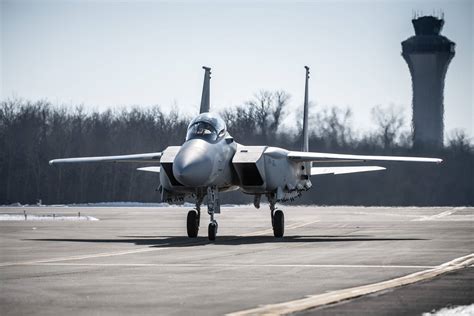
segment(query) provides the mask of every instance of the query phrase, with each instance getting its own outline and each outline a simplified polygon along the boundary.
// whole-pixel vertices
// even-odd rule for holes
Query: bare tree
[[[380,142],[384,149],[388,149],[393,147],[397,142],[401,141],[401,138],[404,132],[403,128],[405,121],[402,109],[398,107],[393,106],[383,107],[377,104],[371,111],[372,118],[375,122],[377,124],[376,139]]]
[[[323,108],[316,116],[315,122],[316,128],[316,134],[325,142],[327,147],[331,148],[346,147],[353,139],[353,133],[351,121],[352,117],[352,111],[348,108],[343,109],[336,107],[329,108]]]
[[[75,109],[52,105],[45,101],[29,102],[21,100],[6,100],[0,102],[0,204],[16,202],[34,203],[40,198],[46,203],[68,203],[129,200],[138,201],[157,201],[160,197],[154,192],[159,180],[156,174],[135,172],[136,164],[91,164],[76,166],[50,167],[47,160],[60,157],[104,155],[162,150],[168,146],[182,143],[190,119],[176,112],[163,113],[158,106],[148,107],[133,107],[120,110],[86,111],[79,107]],[[305,195],[300,203],[336,204],[435,205],[472,205],[474,201],[472,175],[474,156],[472,141],[464,131],[453,131],[447,141],[447,147],[428,154],[445,159],[442,166],[415,167],[402,164],[381,176],[334,177],[318,178],[322,183],[318,188],[318,194]],[[346,150],[360,154],[393,151],[401,155],[410,155],[414,153],[399,117],[400,113],[395,109],[379,107],[373,113],[378,127],[377,132],[369,137],[355,137],[351,122],[351,110],[326,107],[318,111],[312,125],[312,150]],[[252,102],[227,109],[222,113],[231,134],[246,145],[259,145],[277,143],[279,147],[295,149],[299,147],[301,135],[283,133],[280,128],[289,98],[285,92],[259,93]],[[240,195],[226,201],[246,202]],[[267,133],[265,142],[261,132],[262,126]],[[419,151],[420,156],[428,153]]]
[[[473,150],[473,145],[470,137],[468,136],[464,130],[460,129],[454,129],[450,134],[447,141],[448,145],[448,147],[456,150],[461,151],[467,152]]]
[[[224,110],[221,114],[224,119],[227,123],[229,129],[233,135],[240,135],[242,138],[249,139],[251,143],[257,143],[266,144],[275,140],[278,134],[278,129],[282,121],[282,115],[287,105],[290,98],[289,94],[283,91],[269,92],[271,91],[262,90],[254,95],[254,98],[243,105],[240,105],[233,108]]]
[[[272,120],[269,126],[271,130],[276,131],[279,127],[281,123],[281,118],[282,114],[288,103],[290,99],[290,95],[284,91],[283,90],[279,90],[279,91],[274,92],[273,97],[274,103],[272,111]]]
[[[262,135],[263,141],[267,141],[267,133],[269,125],[269,116],[272,106],[272,102],[273,96],[271,92],[266,90],[262,90],[255,94],[254,99],[247,102],[249,107],[253,108],[254,119],[260,134]]]

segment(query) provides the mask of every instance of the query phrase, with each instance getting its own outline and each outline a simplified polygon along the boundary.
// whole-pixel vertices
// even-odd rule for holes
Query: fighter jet
[[[303,143],[301,151],[290,151],[282,148],[266,146],[246,146],[236,142],[227,130],[225,121],[217,114],[210,112],[210,90],[211,68],[204,67],[204,80],[199,115],[190,122],[184,143],[180,146],[169,146],[161,152],[145,153],[129,155],[71,158],[50,160],[50,165],[73,163],[116,162],[132,162],[151,163],[155,165],[137,168],[142,171],[159,173],[160,181],[159,190],[162,202],[178,202],[191,197],[195,202],[195,208],[189,211],[187,217],[187,235],[191,238],[197,237],[200,225],[201,205],[207,196],[207,211],[210,217],[208,228],[208,237],[211,241],[215,240],[218,228],[215,214],[219,214],[221,210],[219,197],[221,193],[237,190],[254,196],[254,206],[259,209],[261,197],[265,195],[269,204],[274,237],[281,238],[284,234],[284,212],[277,208],[277,203],[293,200],[312,187],[311,177],[324,174],[343,174],[384,170],[379,166],[326,166],[321,163],[329,162],[336,163],[341,162],[384,161],[426,162],[441,163],[442,159],[417,157],[381,156],[357,155],[315,152],[309,152],[308,113],[308,95],[309,67],[305,66],[305,84],[303,126]]]

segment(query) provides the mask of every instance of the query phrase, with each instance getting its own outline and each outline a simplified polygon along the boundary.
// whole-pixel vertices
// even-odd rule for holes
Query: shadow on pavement
[[[190,238],[181,236],[125,236],[113,239],[64,239],[60,238],[38,239],[28,239],[26,240],[39,241],[74,242],[91,243],[133,243],[136,245],[147,245],[155,247],[189,247],[202,246],[210,244],[221,245],[246,245],[272,243],[316,243],[339,242],[361,242],[406,241],[427,240],[418,238],[384,238],[372,237],[365,235],[324,236],[318,235],[314,236],[310,235],[301,236],[295,235],[281,238],[276,238],[272,236],[218,236],[214,242],[211,242],[205,237]]]

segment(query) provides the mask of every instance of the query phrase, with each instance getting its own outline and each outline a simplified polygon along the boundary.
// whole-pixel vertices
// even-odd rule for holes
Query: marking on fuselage
[[[304,298],[281,303],[265,305],[256,308],[230,313],[226,315],[231,316],[260,315],[285,315],[319,307],[377,292],[406,285],[433,278],[442,274],[468,267],[474,263],[474,253],[461,257],[455,259],[430,269],[417,272],[404,276],[381,282],[361,286],[338,290],[316,295],[311,295]]]

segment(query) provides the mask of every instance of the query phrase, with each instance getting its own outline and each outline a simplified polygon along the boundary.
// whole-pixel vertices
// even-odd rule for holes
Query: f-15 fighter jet
[[[71,163],[112,162],[131,162],[156,163],[156,165],[138,168],[138,170],[159,173],[160,179],[159,191],[163,202],[181,201],[185,198],[193,198],[195,202],[195,209],[189,211],[187,217],[187,235],[192,238],[197,237],[200,224],[201,205],[207,195],[207,210],[210,217],[208,228],[208,240],[215,240],[218,227],[215,215],[220,213],[219,193],[237,190],[254,196],[254,206],[260,208],[260,200],[263,195],[268,199],[274,236],[280,238],[284,236],[284,213],[275,207],[277,203],[292,200],[311,188],[311,176],[325,174],[343,174],[383,170],[381,166],[321,166],[320,162],[387,161],[428,162],[441,163],[441,159],[433,158],[386,156],[351,155],[331,153],[309,152],[308,143],[308,91],[309,67],[306,67],[303,127],[303,142],[302,151],[289,151],[281,148],[266,146],[247,146],[237,143],[229,133],[223,120],[218,114],[210,112],[210,88],[211,68],[203,67],[205,71],[200,110],[200,114],[190,122],[185,141],[181,146],[170,146],[160,152],[113,156],[55,159],[50,161],[50,165]]]

